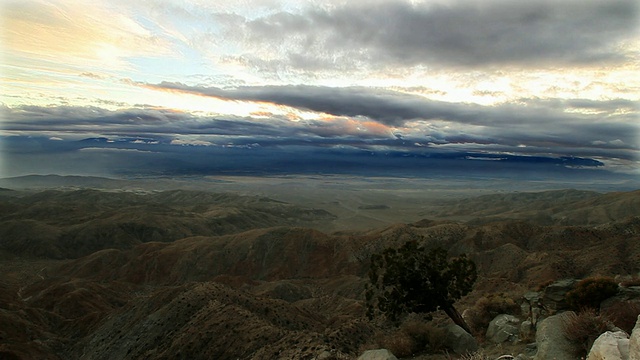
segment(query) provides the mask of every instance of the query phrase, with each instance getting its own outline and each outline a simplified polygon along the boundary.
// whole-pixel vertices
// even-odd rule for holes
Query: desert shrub
[[[377,314],[382,314],[392,321],[397,322],[401,317],[411,313],[422,314],[428,314],[437,310],[443,310],[453,321],[467,332],[471,332],[465,321],[454,306],[455,302],[470,292],[477,278],[477,272],[475,263],[464,255],[453,258],[449,258],[446,250],[442,248],[428,249],[419,245],[417,241],[409,241],[399,248],[387,248],[381,253],[372,255],[369,273],[370,282],[366,287],[367,315],[371,319]]]
[[[563,319],[563,330],[567,339],[578,345],[579,349],[579,353],[578,356],[586,356],[597,337],[609,329],[609,325],[607,320],[604,316],[597,314],[595,310],[591,308],[587,308],[577,313],[571,312],[567,312]]]
[[[626,302],[610,307],[603,311],[602,315],[616,326],[628,333],[630,335],[640,314],[640,303],[631,301],[626,301]]]
[[[422,351],[428,348],[432,352],[436,352],[444,349],[444,345],[446,340],[446,333],[445,329],[436,326],[431,323],[417,320],[411,320],[404,323],[400,328],[409,335],[414,341],[417,348],[416,352]]]
[[[587,308],[598,310],[601,302],[617,294],[618,289],[618,285],[611,277],[590,277],[582,280],[577,283],[573,290],[569,291],[566,295],[567,304],[574,310],[579,310]]]
[[[446,338],[446,330],[427,322],[416,320],[408,320],[392,333],[377,336],[379,345],[390,350],[396,357],[406,357],[429,350],[431,352],[437,352],[443,350]]]
[[[407,357],[412,355],[417,352],[417,346],[415,342],[411,337],[411,336],[404,331],[399,329],[394,332],[389,334],[380,335],[377,342],[384,348],[388,349],[390,351],[396,356],[400,358]]]
[[[478,299],[472,308],[467,311],[467,321],[471,329],[476,335],[483,336],[489,324],[497,315],[504,314],[518,315],[521,309],[515,300],[503,293],[497,293],[482,297]]]

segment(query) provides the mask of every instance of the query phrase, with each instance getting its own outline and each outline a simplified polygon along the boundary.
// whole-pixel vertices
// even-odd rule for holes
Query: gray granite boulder
[[[628,335],[622,331],[615,332],[607,331],[597,338],[591,348],[587,357],[587,360],[628,360],[629,356],[629,342]]]
[[[520,327],[520,320],[514,316],[506,314],[500,314],[491,321],[486,332],[486,339],[494,343],[513,342],[518,340]]]
[[[357,360],[398,360],[397,357],[392,354],[389,350],[385,349],[377,349],[375,350],[368,350],[363,353]]]
[[[640,360],[640,315],[639,315],[636,322],[635,326],[630,336],[629,341],[629,360]]]
[[[459,326],[454,324],[450,324],[444,329],[446,330],[445,343],[444,345],[448,348],[452,350],[457,354],[463,355],[464,354],[472,353],[478,350],[478,344],[475,338]]]
[[[561,360],[574,360],[579,350],[576,344],[574,344],[569,340],[565,336],[563,323],[572,311],[563,313],[551,316],[541,321],[538,325],[536,334],[537,352],[533,360],[546,360],[550,359]]]

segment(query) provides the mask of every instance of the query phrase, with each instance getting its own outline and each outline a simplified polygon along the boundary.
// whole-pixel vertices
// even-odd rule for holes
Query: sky
[[[234,0],[221,2],[200,0],[90,1],[0,0],[0,79],[0,177],[35,174],[142,175],[348,173],[364,175],[441,176],[574,177],[584,179],[632,179],[640,176],[640,75],[640,4],[635,0],[414,0],[330,1]]]

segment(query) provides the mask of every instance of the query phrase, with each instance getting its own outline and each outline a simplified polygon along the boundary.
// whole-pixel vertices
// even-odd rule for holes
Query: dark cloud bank
[[[370,65],[377,66],[397,65],[410,66],[422,64],[471,67],[515,64],[529,66],[551,65],[555,66],[628,61],[634,54],[621,52],[619,45],[631,40],[637,24],[640,5],[636,0],[610,1],[606,0],[568,1],[537,0],[531,1],[505,1],[462,1],[447,5],[412,4],[407,2],[362,2],[324,9],[311,9],[301,13],[283,12],[239,23],[237,18],[227,25],[243,35],[243,40],[257,47],[286,43],[286,55],[279,61],[293,67],[308,68]],[[246,55],[246,61],[261,62]]]
[[[234,174],[257,175],[306,174],[347,174],[369,176],[445,177],[454,176],[467,178],[560,179],[566,180],[605,179],[618,182],[634,179],[606,164],[637,161],[637,128],[615,117],[605,122],[600,116],[568,114],[554,101],[533,101],[527,104],[492,107],[436,102],[409,95],[357,88],[334,89],[310,87],[262,87],[227,90],[212,88],[192,88],[164,83],[160,86],[225,98],[267,101],[349,117],[327,122],[319,119],[294,122],[276,117],[261,119],[229,117],[203,117],[157,108],[137,108],[115,111],[89,107],[36,107],[4,108],[4,130],[12,135],[0,139],[6,176],[34,173],[149,175],[199,175]],[[576,107],[596,108],[611,116],[619,109],[634,106],[621,100],[599,102],[576,100],[562,103]],[[359,121],[398,126],[393,133],[348,132],[346,124]],[[420,129],[426,118],[439,123],[416,132],[403,134],[399,132],[404,124]]]
[[[601,179],[614,178],[618,181],[632,178],[621,174],[616,174],[598,168],[604,165],[597,160],[575,157],[553,157],[491,154],[467,152],[411,152],[395,150],[380,152],[354,148],[324,148],[296,145],[285,147],[217,146],[178,146],[167,143],[155,143],[156,140],[136,138],[121,138],[115,141],[104,138],[93,138],[76,141],[60,141],[34,137],[3,137],[3,158],[8,162],[9,172],[4,176],[11,176],[30,173],[45,173],[145,176],[157,175],[168,176],[191,175],[247,175],[342,174],[368,176],[387,176],[441,178],[453,176],[468,178],[505,178],[535,180],[561,179],[568,180]]]

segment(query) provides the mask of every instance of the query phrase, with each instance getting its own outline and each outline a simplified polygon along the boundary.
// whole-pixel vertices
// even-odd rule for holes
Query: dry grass
[[[640,315],[640,303],[631,301],[626,301],[626,302],[618,304],[603,311],[602,315],[616,326],[628,333],[631,334],[636,322],[638,315]]]
[[[468,316],[467,321],[472,331],[477,337],[483,337],[489,324],[497,315],[504,314],[518,315],[521,310],[514,298],[504,293],[486,295],[477,300],[474,306],[467,311]]]
[[[609,324],[607,318],[596,313],[595,309],[585,309],[577,313],[570,312],[563,318],[563,329],[566,336],[569,340],[579,345],[580,351],[579,356],[586,356],[597,337],[609,329]]]
[[[556,280],[550,279],[538,284],[536,291],[540,292],[545,290],[549,285],[553,284]]]
[[[610,277],[596,276],[583,279],[577,283],[573,290],[569,291],[566,295],[567,303],[575,310],[580,310],[587,308],[598,310],[601,302],[613,296],[615,296],[618,291],[618,284]]]
[[[416,320],[408,320],[391,333],[379,334],[376,337],[376,341],[379,347],[386,348],[399,358],[410,356],[427,351],[431,353],[443,351],[446,338],[446,331],[442,328],[436,326],[428,322]]]
[[[482,349],[470,354],[462,355],[458,357],[454,357],[448,356],[449,360],[457,359],[458,360],[510,360],[515,358],[511,355],[492,356],[487,354]]]

